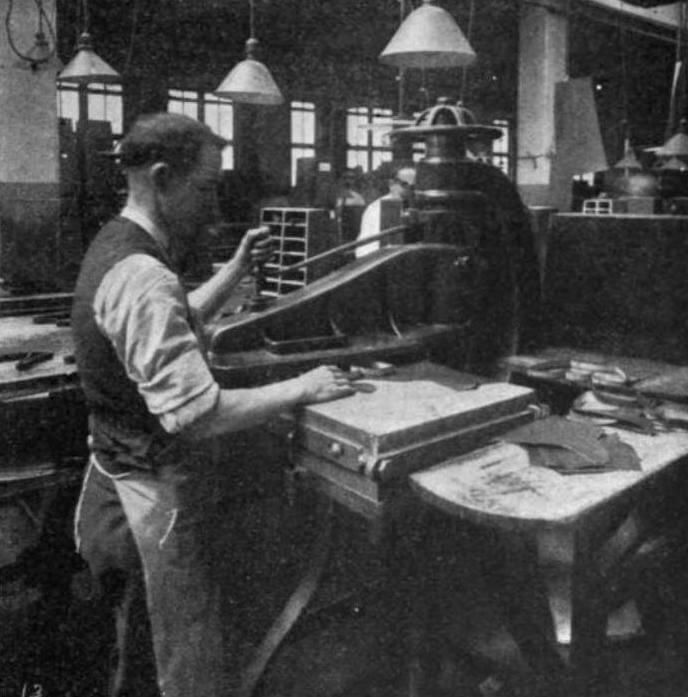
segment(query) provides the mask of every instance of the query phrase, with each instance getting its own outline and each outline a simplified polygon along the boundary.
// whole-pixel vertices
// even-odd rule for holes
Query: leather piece
[[[589,423],[570,421],[561,417],[550,417],[513,430],[503,435],[500,440],[521,445],[527,448],[531,465],[551,468],[562,474],[570,474],[604,472],[616,470],[641,470],[640,460],[634,449],[619,438],[618,434],[607,434],[601,428]]]
[[[592,465],[599,466],[605,465],[609,460],[609,453],[599,442],[604,433],[601,428],[584,422],[573,422],[562,417],[553,416],[548,418],[536,421],[508,432],[500,439],[516,444],[534,446],[554,446],[574,453]]]

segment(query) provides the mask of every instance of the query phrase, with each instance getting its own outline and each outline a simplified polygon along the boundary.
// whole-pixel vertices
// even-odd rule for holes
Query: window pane
[[[368,130],[366,127],[368,124],[368,109],[365,107],[350,108],[347,112],[346,120],[347,142],[352,146],[361,146],[365,147],[368,143]]]
[[[362,150],[356,150],[350,149],[347,153],[347,167],[352,168],[361,167],[363,172],[368,172],[368,155],[366,151]]]
[[[291,107],[291,141],[293,145],[298,144],[315,144],[315,105],[311,103],[297,102],[292,102]]]
[[[228,103],[220,103],[218,109],[218,133],[225,138],[229,140],[233,140],[234,134],[233,111],[233,105]]]
[[[78,121],[79,113],[79,106],[78,93],[77,89],[58,87],[58,96],[59,102],[58,113],[60,117],[70,119],[75,123]]]
[[[206,101],[204,108],[204,121],[214,132],[218,133],[219,115],[219,104]]]
[[[114,95],[110,94],[105,97],[105,106],[106,118],[112,123],[112,129],[114,134],[121,134],[123,130],[122,103],[122,97],[119,95]]]
[[[231,100],[221,99],[207,92],[204,96],[204,121],[214,132],[228,140],[233,140],[233,105]]]
[[[508,122],[501,120],[493,120],[493,125],[501,130],[502,134],[500,137],[492,142],[492,149],[494,153],[505,154],[509,154],[509,135]]]
[[[232,145],[227,145],[222,152],[222,170],[234,170],[234,149]]]
[[[391,128],[392,116],[392,111],[387,109],[374,109],[371,119],[372,124],[377,127],[372,129],[371,134],[372,135],[371,142],[374,147],[389,147],[388,132]],[[383,127],[388,125],[388,129]]]
[[[105,120],[105,96],[102,94],[94,94],[89,91],[88,98],[88,106],[89,118],[93,120]]]
[[[391,151],[377,150],[372,152],[372,169],[374,170],[378,168],[383,162],[387,162],[392,160],[392,155]]]
[[[199,110],[198,106],[198,95],[195,91],[170,89],[168,92],[168,106],[167,111],[171,113],[177,113],[186,115],[192,118],[198,119]]]
[[[292,186],[296,185],[297,177],[297,160],[304,157],[315,157],[315,152],[314,148],[304,147],[293,147],[291,151],[291,178]]]

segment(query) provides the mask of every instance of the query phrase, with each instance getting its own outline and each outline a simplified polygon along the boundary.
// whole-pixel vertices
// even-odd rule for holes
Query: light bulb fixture
[[[284,98],[266,66],[255,58],[259,42],[255,37],[253,0],[249,0],[250,22],[250,37],[246,43],[246,58],[235,66],[224,79],[215,91],[216,96],[233,99],[233,101],[261,105],[278,105],[284,103]]]
[[[58,81],[76,84],[87,84],[95,82],[102,83],[116,83],[121,81],[121,75],[95,53],[91,36],[89,32],[88,9],[87,0],[83,0],[82,4],[83,12],[84,28],[77,42],[75,55],[58,76]]]
[[[463,67],[471,64],[475,60],[476,55],[463,33],[449,12],[436,5],[434,0],[423,0],[423,4],[411,12],[398,29],[379,57],[380,61],[398,68],[444,68]]]

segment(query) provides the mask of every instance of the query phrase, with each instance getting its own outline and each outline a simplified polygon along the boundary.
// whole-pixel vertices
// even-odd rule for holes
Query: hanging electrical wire
[[[53,25],[44,8],[42,0],[34,0],[38,15],[38,25],[33,46],[26,52],[21,51],[17,46],[12,33],[12,16],[14,9],[14,0],[9,0],[5,17],[5,26],[8,44],[15,55],[29,64],[32,70],[37,70],[40,65],[48,63],[56,53],[56,35]],[[45,37],[44,24],[47,29],[50,41]]]
[[[470,0],[468,21],[467,26],[466,37],[469,44],[471,43],[472,39],[473,26],[475,13],[475,0]],[[467,86],[467,79],[468,65],[464,65],[462,68],[462,75],[460,95],[460,100],[463,104]]]
[[[134,48],[135,39],[137,31],[139,8],[139,0],[134,0],[132,13],[131,28],[127,53],[125,62],[124,71],[125,76],[129,72],[129,68],[132,60]]]
[[[669,139],[674,131],[675,126],[677,103],[680,98],[685,98],[685,69],[683,52],[684,36],[686,26],[686,11],[684,3],[680,3],[678,7],[679,16],[677,22],[675,44],[675,60],[672,81],[669,105],[669,111],[665,133],[665,140]]]

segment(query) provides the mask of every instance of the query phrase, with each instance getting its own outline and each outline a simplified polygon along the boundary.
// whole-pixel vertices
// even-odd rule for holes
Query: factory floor
[[[530,673],[480,580],[465,584],[465,575],[453,591],[434,598],[442,616],[442,631],[421,641],[423,673],[409,659],[408,626],[398,608],[409,600],[401,590],[405,579],[390,577],[384,548],[370,539],[366,526],[346,517],[336,525],[332,555],[310,608],[271,662],[255,693],[261,697],[555,697],[556,687]],[[0,697],[104,697],[106,689],[107,642],[109,619],[90,593],[88,574],[76,570],[71,581],[72,602],[61,615],[13,614],[13,623],[0,623]],[[234,557],[243,560],[240,566],[228,561],[228,587],[232,587],[230,613],[235,624],[234,652],[237,668],[250,660],[258,643],[306,568],[317,532],[316,519],[298,514],[281,499],[259,505],[247,504],[233,524]],[[650,634],[644,630],[633,607],[617,620],[617,626],[607,651],[608,663],[604,681],[595,693],[604,697],[688,697],[688,611],[679,602],[667,623]],[[469,560],[443,559],[440,563],[460,576]],[[566,644],[560,647],[565,658]]]

